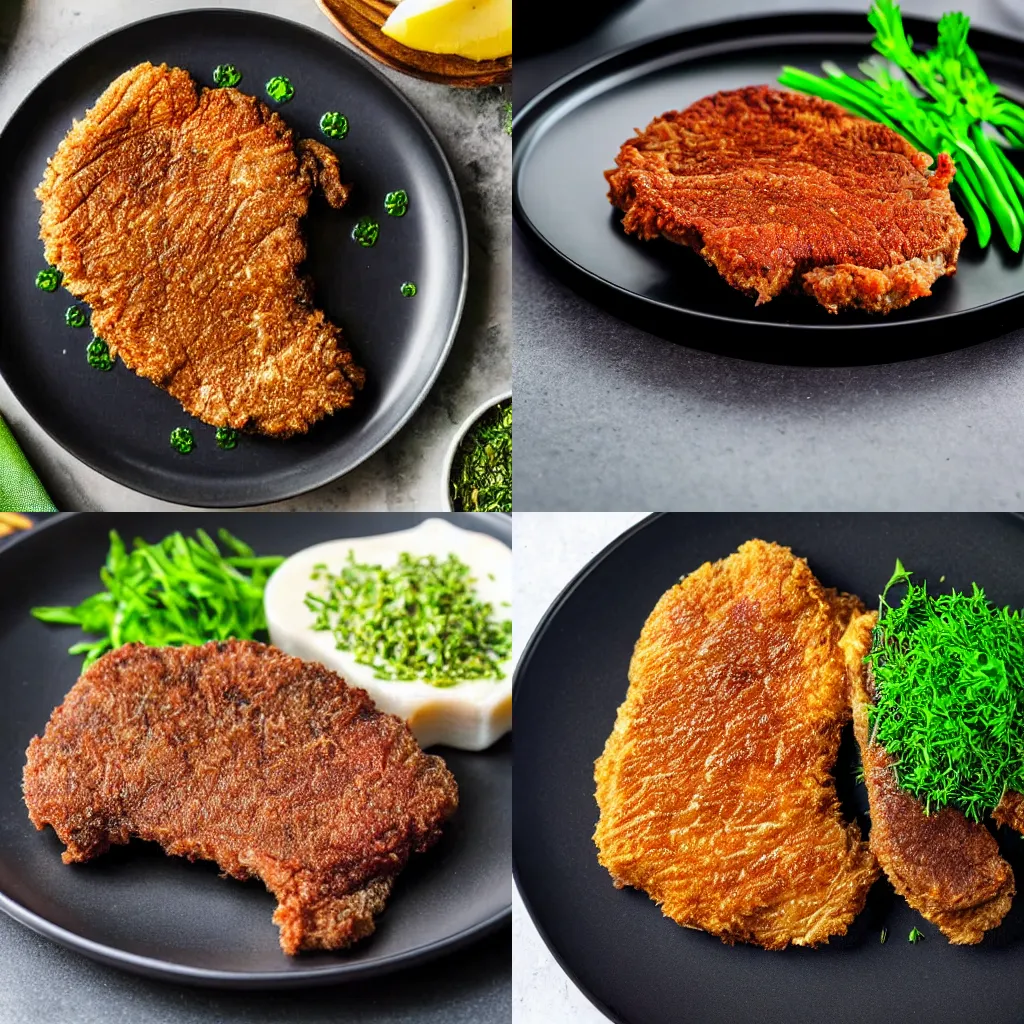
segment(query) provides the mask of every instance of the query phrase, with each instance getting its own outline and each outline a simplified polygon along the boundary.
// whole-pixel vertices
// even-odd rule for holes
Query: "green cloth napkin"
[[[0,511],[25,512],[36,512],[57,511],[5,422],[0,417]]]

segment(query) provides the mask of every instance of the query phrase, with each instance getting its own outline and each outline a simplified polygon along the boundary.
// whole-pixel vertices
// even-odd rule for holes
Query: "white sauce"
[[[468,680],[443,689],[422,681],[393,681],[376,679],[372,667],[356,663],[352,654],[336,649],[332,632],[311,629],[315,616],[304,603],[306,593],[327,594],[326,580],[312,581],[313,565],[326,564],[330,572],[337,573],[353,551],[358,562],[392,566],[403,551],[418,557],[432,554],[441,558],[453,553],[471,568],[479,598],[492,604],[498,619],[510,618],[512,593],[512,560],[510,548],[493,537],[457,527],[444,520],[428,519],[414,529],[388,534],[336,540],[312,546],[290,557],[273,573],[266,588],[264,600],[271,642],[294,656],[323,663],[353,684],[367,690],[379,709],[405,718],[422,747],[440,743],[468,750],[484,750],[511,728],[512,661],[503,662],[504,680]]]

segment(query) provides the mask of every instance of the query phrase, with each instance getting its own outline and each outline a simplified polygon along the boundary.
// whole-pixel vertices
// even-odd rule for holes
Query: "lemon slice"
[[[454,54],[476,61],[498,58],[512,54],[512,0],[401,0],[382,27],[384,34],[413,49],[440,54]]]

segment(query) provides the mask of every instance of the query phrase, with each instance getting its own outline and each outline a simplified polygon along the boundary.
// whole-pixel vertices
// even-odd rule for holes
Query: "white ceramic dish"
[[[315,616],[303,602],[307,592],[325,593],[327,582],[312,580],[314,565],[325,564],[330,572],[338,572],[351,550],[358,561],[384,565],[395,564],[400,553],[445,556],[452,552],[473,569],[479,598],[492,604],[499,619],[511,617],[512,581],[512,550],[492,536],[460,528],[441,519],[429,519],[412,529],[388,534],[340,539],[314,545],[288,558],[271,576],[265,592],[264,601],[271,642],[294,656],[323,663],[355,685],[366,689],[380,709],[404,717],[422,747],[440,743],[466,750],[484,750],[511,728],[512,660],[500,665],[504,678],[467,681],[443,688],[421,681],[395,681],[376,679],[372,668],[358,663],[352,655],[336,648],[333,632],[311,629]]]

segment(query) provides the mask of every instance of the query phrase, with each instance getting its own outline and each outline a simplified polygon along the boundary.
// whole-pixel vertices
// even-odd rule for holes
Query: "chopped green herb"
[[[135,641],[154,646],[200,644],[210,640],[243,639],[267,639],[262,595],[269,575],[284,559],[279,557],[256,557],[252,549],[223,529],[217,533],[225,555],[211,537],[200,528],[193,539],[177,532],[152,545],[138,538],[129,552],[117,531],[110,532],[110,547],[100,578],[105,589],[74,606],[32,608],[31,615],[45,622],[80,626],[84,633],[99,635],[99,639],[75,644],[68,653],[86,655],[83,667],[87,667],[107,651]]]
[[[227,427],[220,427],[216,429],[215,440],[218,447],[225,450],[231,450],[237,447],[239,436],[237,430]]]
[[[915,944],[922,940],[924,937],[923,933],[921,932],[915,927],[909,932],[908,940],[910,943]]]
[[[927,584],[915,584],[899,560],[880,600],[879,618],[867,660],[874,677],[876,701],[870,712],[872,736],[896,760],[899,784],[921,801],[927,814],[950,804],[959,808],[972,820],[980,820],[997,806],[1006,790],[1024,791],[1024,624],[1018,611],[995,607],[975,583],[970,593],[928,594]],[[907,585],[906,595],[898,605],[886,599],[892,586]]]
[[[65,313],[65,321],[68,326],[74,328],[81,328],[85,326],[88,319],[84,311],[78,305],[73,305],[68,307]]]
[[[887,937],[887,928],[883,927],[880,934],[880,944],[885,944]]]
[[[294,87],[288,78],[281,76],[273,76],[266,84],[266,91],[268,96],[276,102],[281,103],[289,102],[294,96]]]
[[[946,13],[938,22],[938,45],[924,54],[914,50],[912,39],[906,35],[899,6],[892,0],[875,0],[867,17],[876,34],[871,45],[882,57],[863,62],[859,67],[866,79],[855,79],[830,62],[822,65],[827,77],[819,77],[796,67],[786,66],[779,77],[780,84],[835,102],[854,113],[885,124],[934,157],[943,152],[951,154],[957,171],[950,187],[958,193],[975,228],[978,244],[986,247],[992,234],[991,214],[1013,252],[1019,251],[1024,233],[1024,178],[1007,155],[1007,150],[1024,148],[1024,109],[1001,93],[981,67],[978,57],[967,43],[970,19],[962,13]]]
[[[112,369],[114,364],[113,358],[110,354],[108,346],[104,339],[95,336],[86,348],[87,361],[90,367],[102,371],[108,371]]]
[[[371,247],[375,245],[379,236],[379,224],[371,218],[367,216],[361,218],[356,224],[352,233],[352,238],[364,247]]]
[[[55,292],[62,282],[63,278],[63,274],[56,267],[52,267],[38,272],[36,276],[36,287],[46,292]]]
[[[389,216],[402,217],[408,211],[409,198],[405,190],[400,189],[387,193],[384,200],[384,206],[385,210]]]
[[[349,128],[348,118],[338,112],[325,112],[321,118],[320,125],[321,132],[326,136],[330,138],[343,138],[347,135]]]
[[[512,403],[508,401],[500,404],[483,416],[469,432],[459,447],[454,458],[450,482],[450,490],[453,509],[461,511],[512,511]]]
[[[305,604],[315,616],[312,629],[332,632],[338,649],[352,653],[358,663],[373,667],[376,678],[402,681],[421,680],[442,688],[467,680],[505,678],[501,665],[511,654],[511,621],[495,619],[493,606],[478,599],[470,568],[453,554],[444,559],[401,553],[396,565],[388,567],[357,562],[352,551],[346,563],[336,575],[317,565],[311,579],[322,584],[319,592],[307,592]]]
[[[237,87],[242,80],[242,74],[234,64],[226,63],[217,66],[213,72],[213,79],[216,86],[220,88],[227,87]]]
[[[405,297],[414,297],[417,293],[417,287],[415,283],[411,281],[406,281],[401,286],[401,294]]]
[[[190,429],[185,427],[176,427],[171,431],[170,438],[170,442],[171,446],[181,453],[186,454],[190,453],[194,447],[194,438]]]
[[[503,128],[506,134],[511,136],[513,132],[513,106],[511,100],[504,101],[502,109],[503,113]]]

